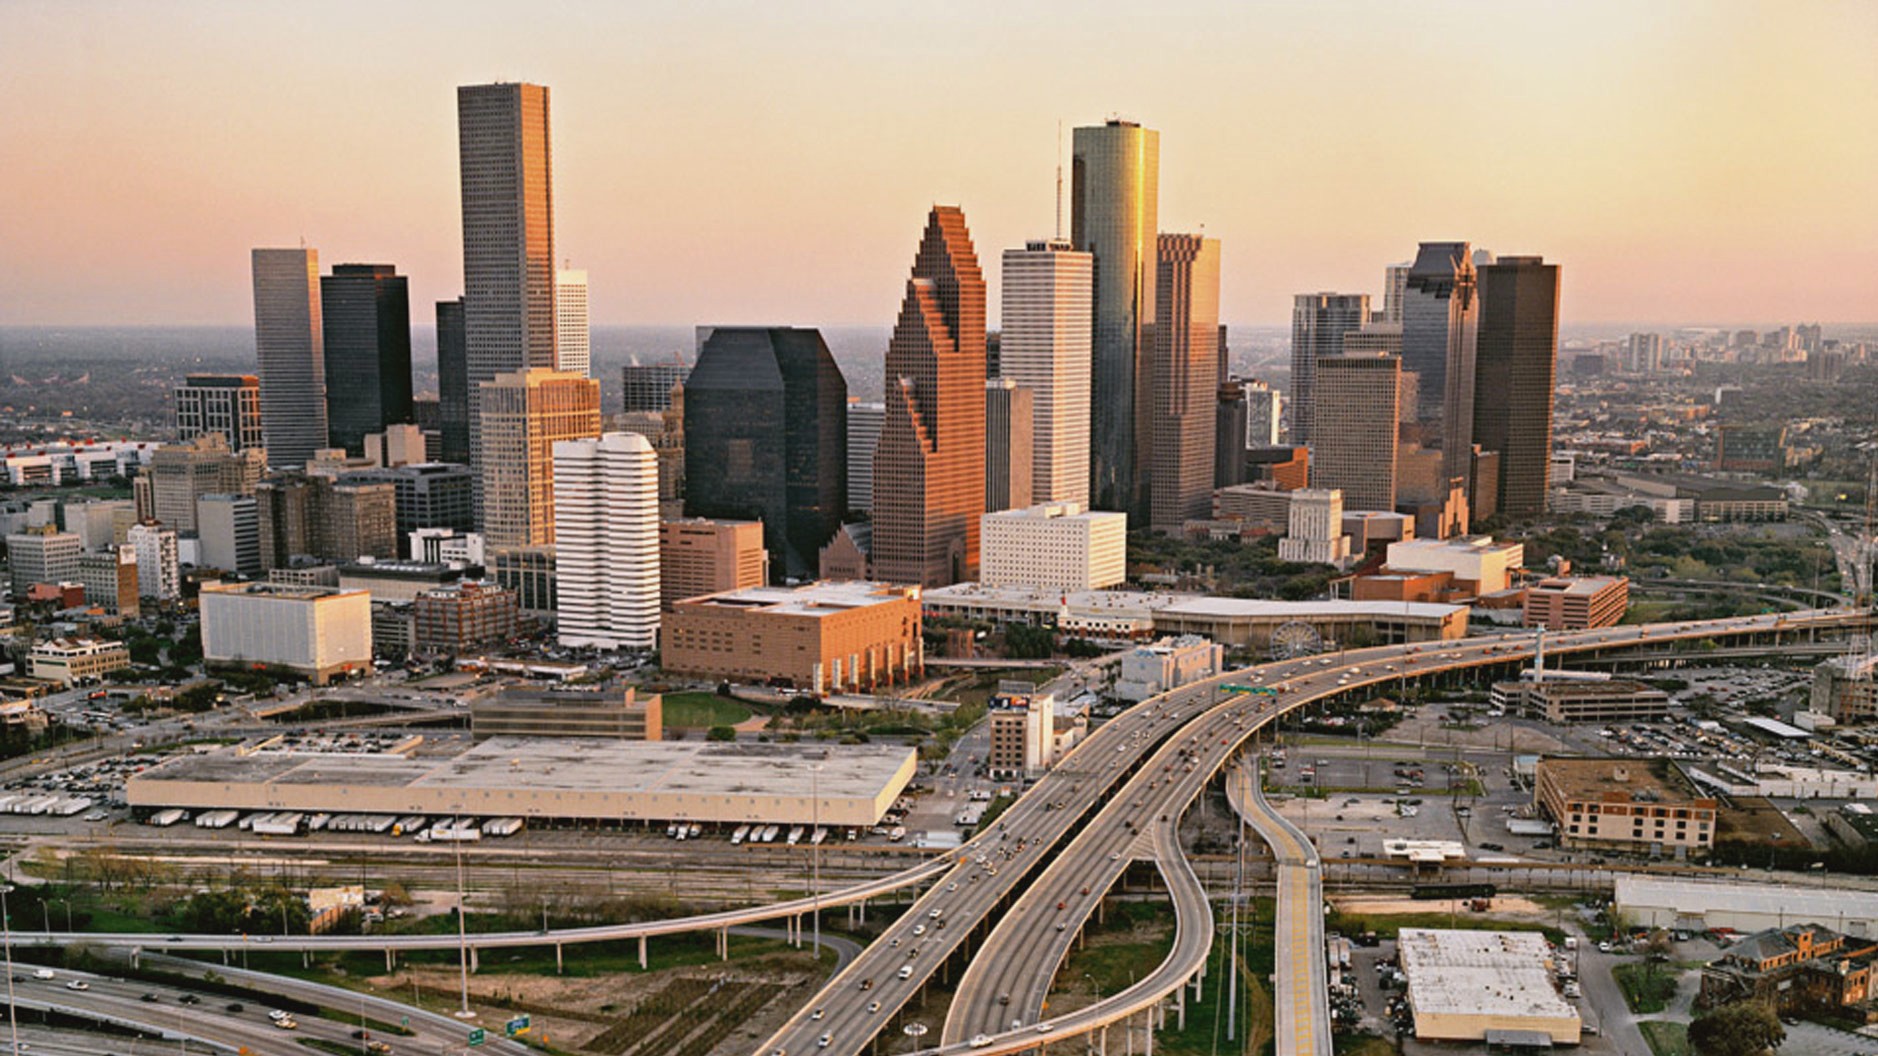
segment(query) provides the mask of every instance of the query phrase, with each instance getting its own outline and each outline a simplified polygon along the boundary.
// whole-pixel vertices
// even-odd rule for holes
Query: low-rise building
[[[109,546],[100,552],[82,554],[79,565],[79,578],[84,588],[86,602],[113,615],[136,615],[140,608],[138,569],[135,549],[128,544]]]
[[[369,592],[268,583],[205,585],[200,591],[201,631],[205,661],[210,665],[285,670],[322,685],[334,677],[370,669],[372,662],[371,642],[372,628],[371,599]]]
[[[666,671],[677,674],[770,684],[815,693],[864,691],[921,677],[924,669],[920,588],[864,582],[819,582],[799,587],[760,587],[679,601],[666,621],[661,663]]]
[[[1215,675],[1223,669],[1224,648],[1214,642],[1196,635],[1185,635],[1177,637],[1169,637],[1137,647],[1122,656],[1114,694],[1124,701],[1136,702]]]
[[[1741,1001],[1754,1001],[1770,1005],[1779,1013],[1836,1012],[1865,1003],[1872,995],[1873,964],[1878,961],[1878,938],[1852,938],[1815,923],[1798,923],[1752,933],[1728,946],[1702,969],[1699,1005],[1709,1007]]]
[[[1830,717],[1836,722],[1849,722],[1878,718],[1878,679],[1873,678],[1878,666],[1878,654],[1835,657],[1815,666],[1810,698],[1810,710]]]
[[[662,739],[662,697],[656,693],[640,698],[633,687],[613,691],[541,690],[518,686],[470,703],[472,736],[477,742],[493,737],[600,737],[626,740],[657,741]]]
[[[412,601],[424,592],[451,587],[462,580],[468,570],[462,565],[416,561],[367,559],[338,565],[338,585],[341,589],[369,591],[375,602],[395,602]]]
[[[1052,694],[1040,693],[1032,683],[1021,681],[1000,681],[997,692],[989,699],[987,710],[990,744],[987,760],[987,770],[994,779],[1033,779],[1041,776],[1053,762],[1055,702]]]
[[[1267,481],[1253,484],[1238,484],[1217,489],[1213,495],[1212,519],[1216,521],[1239,521],[1248,529],[1261,530],[1268,533],[1282,533],[1288,526],[1292,492]]]
[[[1415,928],[1401,928],[1398,938],[1398,952],[1413,1016],[1417,1041],[1490,1042],[1523,1035],[1539,1035],[1548,1044],[1577,1045],[1581,1039],[1582,1022],[1578,1010],[1564,999],[1554,981],[1557,966],[1545,937],[1535,932],[1504,932]]]
[[[461,581],[450,586],[420,592],[411,602],[414,620],[412,651],[421,656],[454,656],[499,646],[516,636],[519,614],[516,594],[490,581]]]
[[[1628,759],[1546,759],[1538,763],[1535,782],[1535,801],[1556,823],[1560,847],[1682,857],[1702,855],[1713,848],[1718,818],[1718,801],[1700,795],[1664,760]]]
[[[1743,883],[1685,879],[1620,872],[1615,877],[1614,906],[1623,919],[1638,927],[1728,931],[1750,933],[1799,921],[1831,920],[1835,929],[1854,936],[1878,936],[1878,892],[1849,888],[1804,887],[1788,883]]]
[[[69,686],[81,680],[101,678],[110,672],[131,666],[127,648],[120,642],[88,637],[54,639],[36,644],[29,653],[30,675],[34,678]]]
[[[1392,543],[1387,548],[1385,571],[1399,573],[1447,573],[1453,577],[1454,590],[1460,594],[1474,596],[1506,590],[1525,557],[1522,543],[1495,540],[1491,536],[1473,535],[1448,538],[1421,538]]]
[[[1064,591],[1097,590],[1123,582],[1126,577],[1126,514],[1085,509],[1075,502],[1047,504],[988,513],[981,518],[980,582],[991,587],[1027,586]]]
[[[1592,723],[1658,721],[1669,717],[1671,701],[1667,693],[1646,683],[1623,679],[1546,679],[1496,683],[1491,688],[1490,700],[1497,706],[1534,715],[1553,723]]]
[[[1527,584],[1524,605],[1524,624],[1529,627],[1541,627],[1551,630],[1581,630],[1619,624],[1628,608],[1629,578],[1620,576],[1555,576]]]

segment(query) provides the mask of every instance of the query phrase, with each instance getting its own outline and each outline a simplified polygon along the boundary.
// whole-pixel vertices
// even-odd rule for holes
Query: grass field
[[[1656,966],[1640,963],[1626,963],[1613,966],[1612,973],[1632,1011],[1639,1014],[1650,1014],[1663,1011],[1676,994],[1677,988],[1675,973]]]
[[[749,719],[753,712],[744,704],[706,692],[665,693],[662,702],[662,724],[669,727],[702,728],[724,725],[736,725]]]
[[[1661,1020],[1646,1020],[1638,1023],[1640,1031],[1656,1056],[1693,1056],[1687,1037],[1687,1024]]]

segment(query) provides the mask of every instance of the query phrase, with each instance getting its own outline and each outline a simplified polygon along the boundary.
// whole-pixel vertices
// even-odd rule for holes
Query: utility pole
[[[457,907],[460,965],[460,987],[461,1001],[460,1008],[455,1014],[458,1018],[465,1019],[473,1018],[476,1014],[469,1008],[467,987],[468,961],[466,930],[466,899],[460,839],[452,839],[455,855],[455,868],[459,899]],[[459,819],[462,809],[460,804],[457,809]],[[453,823],[452,832],[456,831]]]
[[[4,929],[5,964],[7,973],[7,990],[8,1008],[7,1017],[11,1033],[12,1056],[18,1056],[21,1050],[18,1032],[12,965],[10,935],[10,916],[6,910],[5,896],[15,890],[11,884],[0,884],[0,928]]]

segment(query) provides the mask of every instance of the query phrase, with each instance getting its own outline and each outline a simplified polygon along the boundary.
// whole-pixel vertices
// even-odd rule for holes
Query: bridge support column
[[[1143,1056],[1152,1056],[1153,1049],[1155,1025],[1154,1020],[1154,1010],[1150,1009],[1146,1015]]]
[[[728,961],[729,929],[726,927],[720,930],[718,937],[720,960]]]
[[[564,974],[564,952],[562,944],[556,943],[555,948],[557,967],[557,975]]]
[[[648,962],[647,937],[643,935],[638,938],[638,959],[641,970],[647,970]]]
[[[1176,1014],[1177,1030],[1185,1030],[1185,990],[1182,988],[1176,992]]]
[[[473,974],[479,971],[479,952],[477,948],[472,946],[468,949],[469,957],[469,971]]]
[[[221,951],[225,967],[230,964],[230,953],[228,949],[225,948]]]
[[[304,949],[300,951],[302,952],[303,969],[310,969],[310,952]]]
[[[1108,1034],[1108,1028],[1105,1024],[1099,1031],[1097,1035],[1097,1050],[1098,1056],[1106,1056],[1106,1045]]]
[[[395,959],[393,950],[389,947],[384,950],[385,955],[386,969],[387,973],[393,971],[395,966]]]

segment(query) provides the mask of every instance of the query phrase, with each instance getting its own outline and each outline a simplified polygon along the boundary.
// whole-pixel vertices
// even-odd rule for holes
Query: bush
[[[736,740],[736,730],[733,726],[719,725],[708,728],[706,740],[714,742],[730,742]]]

